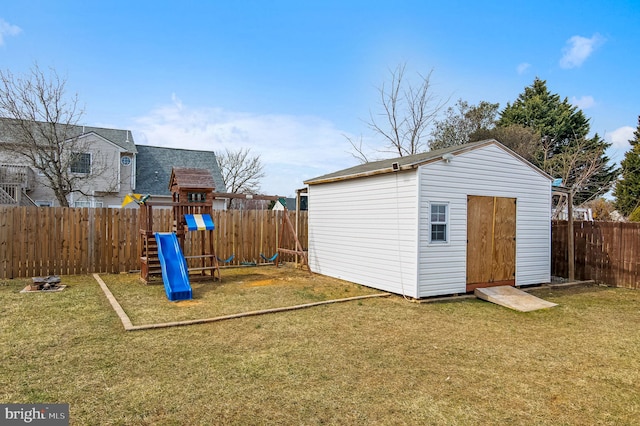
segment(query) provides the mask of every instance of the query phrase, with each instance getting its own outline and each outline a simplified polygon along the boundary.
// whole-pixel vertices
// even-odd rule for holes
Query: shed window
[[[430,208],[430,242],[441,243],[448,241],[447,237],[448,217],[448,205],[443,203],[431,203]]]

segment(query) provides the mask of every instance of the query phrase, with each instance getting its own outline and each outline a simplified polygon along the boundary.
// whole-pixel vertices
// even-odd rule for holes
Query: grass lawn
[[[311,275],[307,272],[290,267],[255,267],[222,269],[222,282],[201,281],[191,282],[193,300],[172,303],[167,300],[162,282],[156,285],[140,285],[139,275],[105,275],[101,277],[127,314],[134,325],[139,325],[209,318],[265,309],[277,308],[329,300],[384,293],[379,291],[328,277]]]
[[[0,281],[0,403],[70,403],[71,424],[129,425],[288,424],[612,424],[640,424],[640,291],[597,287],[538,290],[535,294],[560,305],[549,310],[521,313],[478,300],[424,304],[412,303],[400,297],[376,298],[198,325],[142,331],[126,332],[95,280],[90,276],[63,277],[64,292],[44,294],[19,294],[26,280]],[[197,318],[312,301],[375,293],[368,289],[295,271],[285,273],[271,267],[223,272],[223,284],[194,284],[195,301],[181,305],[167,301],[162,286],[144,286],[131,276],[102,276],[135,324]]]

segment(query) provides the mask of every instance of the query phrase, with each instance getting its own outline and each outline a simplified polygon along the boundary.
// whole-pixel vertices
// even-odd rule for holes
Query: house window
[[[70,169],[72,173],[85,174],[89,174],[91,171],[91,153],[80,153],[74,152],[76,153],[72,153]]]
[[[444,203],[431,203],[430,208],[430,241],[433,243],[446,243],[448,240],[448,205]]]
[[[83,200],[81,201],[75,201],[74,203],[74,207],[78,207],[78,208],[82,207],[91,208],[102,208],[103,206],[103,202],[101,201],[89,200]]]
[[[123,166],[127,166],[131,165],[132,160],[130,156],[126,156],[126,155],[121,157],[121,163]]]
[[[53,201],[43,200],[36,200],[34,201],[36,205],[36,206],[43,207],[52,207],[53,205]]]

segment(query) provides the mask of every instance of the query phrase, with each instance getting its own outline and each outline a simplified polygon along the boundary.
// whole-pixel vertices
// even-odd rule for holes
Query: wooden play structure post
[[[568,251],[567,255],[568,267],[568,280],[571,282],[575,280],[575,243],[573,209],[573,194],[571,188],[559,187],[553,187],[552,196],[560,196],[559,206],[562,204],[562,197],[566,197],[567,201],[567,233]]]

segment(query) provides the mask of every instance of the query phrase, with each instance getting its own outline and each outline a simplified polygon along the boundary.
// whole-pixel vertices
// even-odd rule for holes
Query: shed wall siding
[[[417,174],[413,172],[403,172],[341,182],[311,185],[309,189],[309,261],[311,269],[315,272],[390,292],[417,298],[417,228],[418,206],[416,202],[417,192]]]
[[[423,297],[466,292],[467,195],[508,197],[517,199],[516,220],[516,285],[527,285],[550,281],[550,237],[551,231],[550,210],[551,188],[550,180],[496,145],[491,145],[456,155],[450,163],[440,161],[420,166],[418,173],[420,185],[419,194],[419,242],[418,297]],[[449,243],[429,244],[429,206],[431,202],[447,202],[449,206]]]

